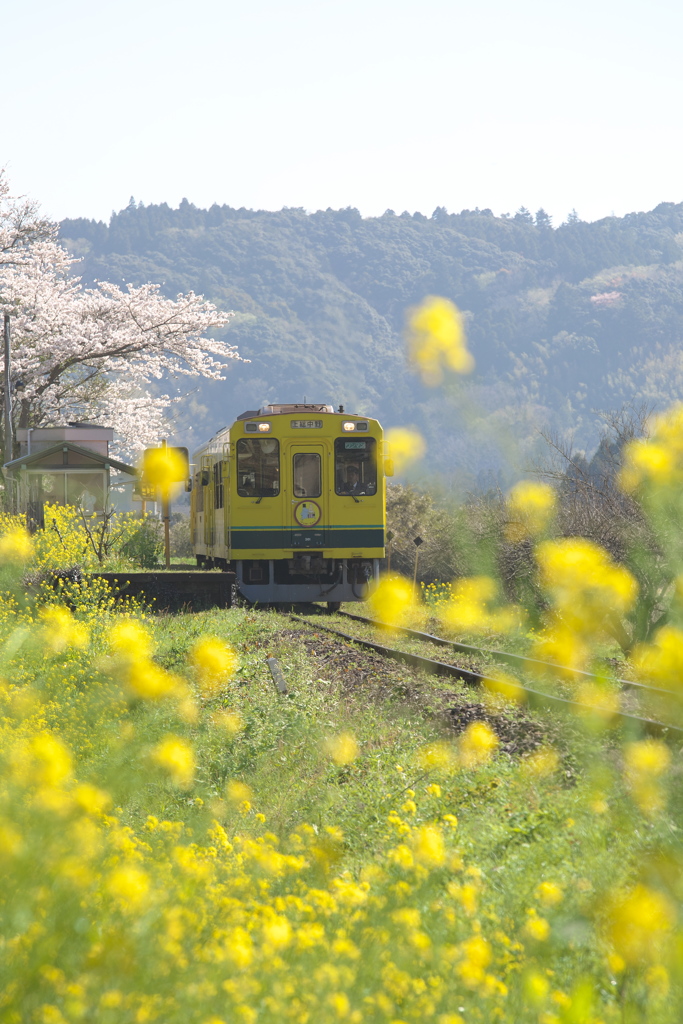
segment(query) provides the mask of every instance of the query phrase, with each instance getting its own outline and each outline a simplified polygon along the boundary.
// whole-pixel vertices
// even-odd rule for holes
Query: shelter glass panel
[[[377,489],[376,439],[367,436],[361,440],[344,437],[335,439],[335,485],[336,493],[342,495],[374,495]]]
[[[65,504],[65,475],[62,471],[53,473],[29,473],[30,500],[61,505]]]
[[[273,438],[245,438],[237,440],[237,491],[240,496],[272,497],[279,494],[280,486],[280,464],[279,441]]]
[[[293,488],[295,497],[308,497],[312,498],[319,497],[322,491],[321,480],[321,456],[316,453],[298,453],[293,456]]]
[[[65,473],[66,481],[67,504],[79,506],[86,512],[92,513],[103,511],[105,504],[105,474],[100,472]]]

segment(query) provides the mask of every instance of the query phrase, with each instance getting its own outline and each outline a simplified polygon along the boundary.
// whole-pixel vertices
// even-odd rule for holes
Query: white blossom
[[[149,389],[152,382],[179,376],[221,379],[228,362],[240,358],[234,345],[205,336],[207,331],[224,328],[232,315],[191,292],[170,299],[163,296],[157,284],[125,287],[101,281],[87,289],[72,272],[77,261],[56,240],[57,226],[39,217],[36,204],[11,197],[4,174],[0,171],[0,312],[11,314],[12,348],[13,420],[15,428],[54,425],[85,418],[115,427],[118,448],[124,455],[156,443],[166,428],[165,413],[176,399]],[[0,353],[0,373],[5,371]]]

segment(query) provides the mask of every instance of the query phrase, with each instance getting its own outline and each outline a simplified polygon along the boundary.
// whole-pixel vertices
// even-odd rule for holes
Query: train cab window
[[[203,513],[204,509],[204,488],[202,485],[202,477],[201,472],[195,472],[194,491],[195,509],[197,513]]]
[[[242,497],[256,496],[260,498],[278,495],[280,490],[279,475],[280,471],[279,458],[279,441],[273,438],[250,438],[237,440],[237,492]]]
[[[335,438],[335,488],[338,495],[375,495],[377,487],[376,442],[374,438],[366,437],[361,440],[344,438]]]
[[[313,498],[318,497],[322,494],[321,475],[321,459],[318,453],[298,453],[293,455],[293,492],[295,497],[306,497]]]

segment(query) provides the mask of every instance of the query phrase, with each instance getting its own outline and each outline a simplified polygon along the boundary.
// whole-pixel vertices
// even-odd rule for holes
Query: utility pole
[[[417,591],[418,558],[419,560],[419,547],[423,544],[423,539],[419,536],[414,538],[415,550],[414,580],[413,581],[414,590]]]
[[[4,463],[11,461],[13,453],[11,395],[11,359],[10,344],[11,340],[10,327],[10,315],[5,312],[4,317],[4,420],[3,425]]]
[[[164,525],[165,563],[166,568],[170,569],[170,490],[171,484],[167,479],[162,488],[162,514]],[[165,450],[167,447],[167,442],[164,438],[161,443],[161,447]]]

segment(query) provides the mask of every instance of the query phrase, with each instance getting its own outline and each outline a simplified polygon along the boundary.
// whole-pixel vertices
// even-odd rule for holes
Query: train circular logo
[[[321,517],[321,510],[319,505],[315,501],[306,500],[298,503],[294,510],[294,517],[299,524],[304,527],[311,527],[316,525],[319,521]]]

